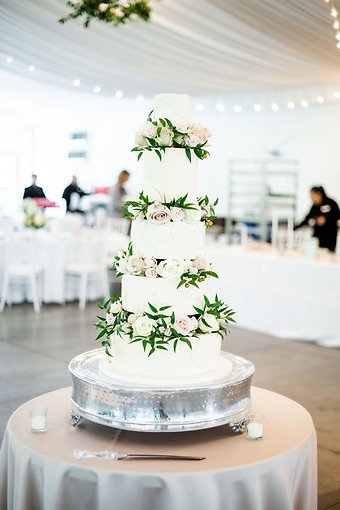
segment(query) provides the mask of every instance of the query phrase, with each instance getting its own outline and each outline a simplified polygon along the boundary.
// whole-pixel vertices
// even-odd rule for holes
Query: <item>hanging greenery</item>
[[[59,22],[63,24],[70,20],[80,17],[84,18],[84,26],[86,29],[94,18],[112,25],[117,26],[136,19],[140,18],[145,21],[149,21],[151,12],[150,0],[117,0],[102,2],[99,0],[68,0],[67,5],[72,10],[68,15],[60,19]]]

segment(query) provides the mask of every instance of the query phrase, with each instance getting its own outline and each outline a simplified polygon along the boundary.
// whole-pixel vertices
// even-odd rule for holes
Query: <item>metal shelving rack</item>
[[[240,225],[246,225],[249,234],[262,241],[266,241],[268,237],[268,227],[270,227],[273,210],[279,211],[284,219],[291,215],[295,219],[297,198],[298,161],[291,159],[272,158],[268,159],[234,159],[229,162],[228,214],[226,220],[226,230],[228,242],[232,243],[234,234],[240,230]]]

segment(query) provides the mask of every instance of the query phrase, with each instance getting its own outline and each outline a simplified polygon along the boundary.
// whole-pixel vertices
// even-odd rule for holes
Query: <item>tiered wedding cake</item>
[[[197,198],[197,168],[199,160],[207,156],[206,143],[210,134],[208,130],[191,122],[191,98],[185,95],[161,94],[156,96],[153,114],[137,134],[138,145],[135,149],[144,160],[143,191],[137,201],[127,203],[127,216],[132,219],[131,242],[125,252],[118,255],[115,261],[115,269],[122,278],[122,295],[103,304],[104,313],[97,324],[100,331],[99,335],[108,355],[101,367],[106,375],[128,384],[142,384],[157,387],[199,384],[224,378],[232,371],[232,363],[221,355],[221,340],[227,332],[227,323],[232,321],[233,311],[211,293],[211,279],[217,276],[205,255],[205,229],[211,222],[213,210],[207,197]]]

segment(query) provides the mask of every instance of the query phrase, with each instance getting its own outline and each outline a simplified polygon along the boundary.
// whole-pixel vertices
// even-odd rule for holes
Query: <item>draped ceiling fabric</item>
[[[121,88],[126,96],[150,96],[161,91],[184,92],[194,95],[208,95],[285,87],[330,84],[340,83],[340,51],[335,47],[336,42],[328,5],[322,0],[161,0],[153,2],[153,15],[150,23],[138,21],[116,28],[95,21],[86,31],[79,20],[71,21],[64,25],[57,23],[58,18],[67,13],[66,0],[0,0],[0,68],[43,82],[70,88],[75,77],[81,79],[81,90],[90,92],[95,85],[101,85],[103,94],[110,94]],[[28,72],[29,64],[37,68],[32,74]],[[10,65],[5,60],[9,55],[14,58]]]

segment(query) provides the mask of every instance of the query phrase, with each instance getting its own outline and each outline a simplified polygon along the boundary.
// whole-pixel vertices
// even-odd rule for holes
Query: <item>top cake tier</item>
[[[154,99],[154,115],[155,119],[166,118],[170,120],[176,127],[184,125],[187,126],[191,122],[192,110],[191,97],[183,94],[178,94],[166,93],[162,94],[156,95]]]

